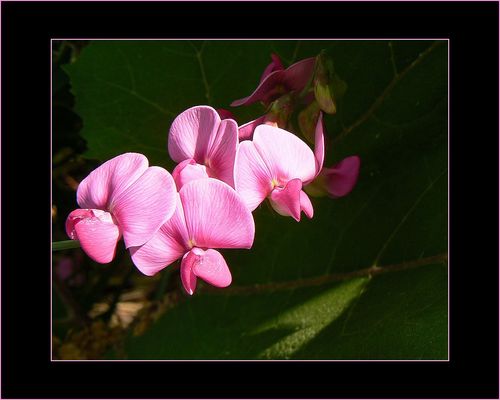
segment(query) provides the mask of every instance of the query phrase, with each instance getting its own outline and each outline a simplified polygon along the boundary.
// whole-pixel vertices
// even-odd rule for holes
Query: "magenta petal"
[[[118,226],[114,224],[111,215],[107,212],[100,210],[83,210],[79,209],[72,212],[68,217],[66,224],[66,228],[71,238],[80,241],[80,245],[87,255],[95,261],[103,264],[111,262],[115,255],[117,243],[120,237],[120,232]]]
[[[301,197],[300,195],[302,187],[302,181],[299,179],[291,179],[284,188],[280,188],[276,187],[271,193],[270,198],[270,202],[272,206],[280,215],[287,216],[292,216],[295,220],[300,221],[301,205]]]
[[[312,218],[314,213],[313,207],[311,202],[309,198],[305,192],[301,190],[300,193],[300,205],[301,209],[305,214],[308,218]]]
[[[281,184],[298,177],[303,183],[312,180],[316,174],[316,162],[314,154],[307,144],[300,139],[295,135],[282,129],[268,125],[260,125],[255,129],[253,142],[255,146],[271,173],[273,178]]]
[[[212,178],[193,181],[183,186],[179,193],[183,207],[186,224],[192,246],[207,248],[250,248],[253,244],[255,229],[252,215],[234,189],[223,182]]]
[[[288,90],[295,90],[299,91],[303,89],[311,78],[312,74],[314,70],[315,62],[315,57],[305,59],[293,64],[284,71],[284,82]]]
[[[168,151],[170,156],[174,161],[179,163],[187,159],[195,159],[199,164],[204,164],[205,158],[209,148],[209,144],[213,137],[217,132],[221,119],[214,108],[207,106],[195,106],[183,112],[175,118],[170,129],[168,139]]]
[[[234,165],[238,143],[238,128],[236,122],[231,119],[227,119],[220,122],[217,134],[213,136],[212,140],[209,146],[206,157],[205,164],[208,168],[209,174],[213,177],[222,180],[234,188]]]
[[[280,71],[273,71],[262,81],[251,95],[241,99],[232,102],[231,106],[249,105],[257,101],[268,101],[279,92],[278,87],[283,81],[284,77],[284,71],[278,70]]]
[[[236,119],[232,113],[228,110],[221,108],[216,109],[216,110],[221,120],[227,119],[231,119],[235,120]]]
[[[177,165],[173,171],[172,176],[176,184],[177,190],[181,189],[183,185],[193,180],[207,178],[208,176],[205,165],[197,164],[195,160],[191,159],[187,159]]]
[[[153,236],[150,240],[143,245],[129,248],[134,265],[144,274],[150,276],[155,274],[181,257],[188,249],[187,244],[189,240],[185,224],[182,206],[179,195],[176,194],[177,202],[177,206],[174,214]]]
[[[356,184],[358,178],[360,166],[360,158],[357,156],[347,157],[331,168],[324,168],[321,173],[326,179],[327,192],[333,197],[336,198],[342,197],[350,193]]]
[[[119,195],[141,176],[148,167],[148,160],[144,155],[136,153],[126,153],[109,160],[94,170],[84,179],[80,182],[77,192],[77,202],[81,208],[94,209],[108,209],[109,202],[111,197]]]
[[[112,198],[109,211],[112,213],[121,229],[126,247],[139,246],[149,240],[165,221],[171,217],[175,210],[176,204],[176,189],[174,181],[172,177],[165,169],[158,167],[150,167],[145,171],[143,175],[117,197]]]
[[[273,53],[272,55],[271,53],[272,62],[266,67],[261,76],[260,81],[261,82],[271,73],[275,71],[284,70],[284,67],[278,55]]]
[[[253,136],[253,133],[255,129],[258,125],[264,124],[266,120],[266,115],[264,115],[254,120],[242,125],[238,128],[238,133],[239,139],[240,141],[247,140],[251,140]]]
[[[212,249],[208,249],[193,263],[192,270],[195,275],[211,285],[218,287],[226,287],[230,285],[232,281],[231,273],[223,256],[217,251]]]
[[[199,255],[195,251],[200,249],[194,249],[190,251],[183,256],[180,269],[181,280],[185,290],[190,296],[195,292],[197,278],[193,271],[193,264],[199,259]]]
[[[250,141],[242,141],[238,147],[236,158],[234,175],[235,179],[235,189],[251,212],[268,196],[272,189],[272,181],[273,177],[266,164],[255,147],[254,143]]]

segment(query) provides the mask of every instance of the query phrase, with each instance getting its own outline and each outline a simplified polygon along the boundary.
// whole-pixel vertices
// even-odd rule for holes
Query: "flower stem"
[[[76,248],[80,247],[80,242],[76,240],[68,240],[64,241],[52,242],[52,251],[57,251],[69,249]]]

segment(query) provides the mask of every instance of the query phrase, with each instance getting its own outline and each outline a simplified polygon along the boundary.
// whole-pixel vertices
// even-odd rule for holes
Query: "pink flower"
[[[261,81],[253,93],[249,96],[232,102],[230,106],[248,105],[258,101],[262,101],[266,105],[277,98],[286,93],[296,91],[301,91],[309,81],[314,70],[315,61],[314,57],[302,60],[293,64],[284,70],[279,58],[275,56],[272,63],[266,68],[261,78]]]
[[[317,177],[306,189],[307,193],[313,196],[317,196],[328,195],[333,198],[339,198],[347,195],[352,191],[357,182],[361,162],[359,156],[350,156],[345,158],[330,168],[323,168]]]
[[[186,160],[192,160],[196,163],[205,166],[208,176],[221,180],[234,187],[234,179],[233,175],[234,163],[238,141],[238,130],[237,123],[231,119],[221,119],[216,110],[208,106],[195,106],[185,111],[175,118],[170,129],[168,140],[168,149],[170,156],[175,162],[180,163]]]
[[[176,184],[178,191],[186,184],[193,180],[209,177],[205,166],[197,163],[192,159],[187,159],[178,164],[174,169],[172,173],[172,176]]]
[[[253,136],[253,141],[244,141],[240,143],[235,164],[235,188],[251,212],[268,197],[272,206],[279,214],[286,216],[292,216],[295,220],[300,221],[301,210],[311,219],[313,215],[313,208],[308,195],[301,189],[316,177],[322,167],[324,155],[324,143],[322,119],[320,118],[317,123],[315,153],[310,149],[308,145],[292,133],[279,128],[266,125],[260,125],[256,127]]]
[[[79,240],[82,248],[90,258],[100,263],[109,263],[114,257],[118,240],[123,236],[126,247],[139,246],[147,242],[160,227],[173,213],[175,209],[175,185],[171,176],[165,169],[158,167],[148,167],[148,160],[144,155],[135,153],[126,153],[109,160],[93,171],[79,184],[77,192],[77,203],[81,208],[71,212],[66,221],[66,232],[71,239]]]
[[[323,168],[319,176],[324,178],[328,194],[334,198],[344,197],[352,191],[357,182],[361,161],[359,156],[350,156],[345,158],[330,168]]]
[[[142,246],[131,248],[132,260],[139,270],[146,275],[153,275],[176,260],[182,257],[181,266],[181,278],[184,288],[189,294],[193,294],[196,286],[197,277],[215,286],[224,288],[232,282],[231,274],[223,256],[213,248],[250,248],[253,244],[255,229],[253,217],[234,189],[219,180],[207,178],[192,181],[182,187],[178,195],[176,211],[170,220],[166,222],[150,241]]]

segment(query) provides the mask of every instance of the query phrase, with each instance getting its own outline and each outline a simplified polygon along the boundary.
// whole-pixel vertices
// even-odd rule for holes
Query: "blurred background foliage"
[[[265,113],[262,105],[232,108],[228,104],[253,92],[272,52],[280,56],[285,67],[301,59],[318,55],[322,49],[333,62],[338,76],[346,85],[345,95],[338,99],[337,114],[326,116],[326,167],[347,156],[357,154],[362,160],[359,182],[351,194],[342,199],[313,198],[315,218],[296,221],[277,215],[264,202],[254,213],[257,232],[253,249],[222,251],[234,276],[230,288],[216,289],[201,285],[192,298],[182,291],[176,262],[152,278],[144,276],[135,268],[121,243],[115,260],[109,265],[97,265],[78,249],[53,252],[53,358],[64,359],[448,359],[448,278],[447,255],[448,199],[448,44],[444,41],[171,41],[53,41],[53,181],[52,194],[53,241],[67,240],[63,227],[67,213],[76,208],[76,189],[79,182],[100,163],[125,151],[145,153],[152,165],[160,165],[172,171],[174,164],[169,158],[166,146],[169,127],[175,116],[191,106],[205,104],[232,111],[240,125]]]

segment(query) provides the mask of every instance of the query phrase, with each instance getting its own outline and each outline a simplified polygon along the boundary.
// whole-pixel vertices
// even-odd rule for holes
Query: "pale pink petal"
[[[105,264],[111,262],[115,256],[117,243],[120,237],[120,232],[118,226],[114,223],[110,214],[101,210],[83,210],[79,209],[73,211],[68,217],[66,224],[66,229],[68,234],[72,239],[80,241],[81,247],[90,258],[99,263]]]
[[[253,142],[255,146],[271,173],[273,178],[281,185],[295,178],[299,178],[303,183],[312,180],[316,174],[316,162],[314,154],[307,144],[293,134],[280,128],[267,125],[260,125],[255,129]]]
[[[176,189],[174,181],[172,177],[165,169],[158,167],[149,167],[136,181],[118,196],[111,199],[109,211],[112,213],[121,229],[126,247],[139,246],[149,240],[165,221],[171,217],[175,210],[176,204]]]
[[[304,88],[311,78],[314,70],[315,63],[316,57],[305,59],[293,64],[284,71],[284,83],[289,90],[295,90],[299,91]]]
[[[192,266],[192,270],[195,275],[211,285],[218,287],[226,287],[230,285],[232,280],[231,273],[223,256],[217,251],[212,249],[208,249],[202,254],[200,254]]]
[[[277,187],[271,192],[270,199],[271,206],[281,215],[286,216],[292,216],[296,221],[300,221],[301,205],[300,195],[302,187],[302,183],[300,179],[291,179],[284,188]]]
[[[179,193],[182,202],[186,224],[192,246],[206,248],[250,248],[253,244],[255,229],[252,215],[234,189],[225,183],[216,179],[209,178],[193,181],[183,186]]]
[[[301,190],[300,195],[300,205],[301,209],[305,214],[308,218],[312,218],[314,213],[313,207],[311,202],[309,198],[305,192]]]
[[[110,198],[116,196],[125,190],[142,175],[148,167],[148,160],[144,155],[136,153],[126,153],[109,160],[94,170],[84,179],[80,182],[77,192],[77,202],[81,208],[96,209],[108,209]]]
[[[255,129],[258,125],[264,124],[266,120],[266,115],[264,115],[254,120],[242,125],[238,128],[238,133],[239,139],[240,141],[247,140],[251,140],[253,136],[253,133]]]
[[[188,249],[188,236],[185,224],[182,206],[179,195],[176,193],[177,203],[175,212],[171,218],[156,232],[150,240],[143,245],[129,248],[134,265],[144,274],[150,276],[155,274],[159,271],[183,256]]]
[[[168,151],[170,156],[174,161],[179,163],[187,159],[195,159],[198,163],[203,164],[209,148],[209,144],[213,137],[217,132],[221,119],[214,108],[207,106],[195,106],[183,112],[175,118],[170,129],[168,139]]]
[[[244,141],[239,144],[236,157],[234,174],[235,180],[235,188],[249,210],[252,211],[266,198],[273,188],[272,183],[273,177],[266,164],[258,152],[253,142],[249,141]]]
[[[208,176],[205,165],[197,164],[194,159],[187,159],[177,165],[172,172],[172,176],[176,184],[177,190],[181,189],[183,185],[193,180],[207,178]]]
[[[315,177],[319,174],[323,166],[324,160],[325,147],[324,142],[325,141],[324,134],[324,130],[323,113],[321,111],[319,115],[315,130],[315,144],[314,153],[316,161],[316,172]]]
[[[284,70],[284,67],[279,56],[278,55],[273,53],[274,54],[271,54],[272,61],[265,69],[261,76],[260,81],[261,82],[271,73],[275,71]]]
[[[236,122],[231,119],[226,119],[221,121],[217,134],[212,137],[213,138],[206,156],[204,163],[207,167],[208,173],[213,177],[222,180],[234,188],[234,165],[238,141],[238,128]]]
[[[343,197],[351,192],[357,182],[360,166],[360,158],[357,156],[351,156],[342,160],[331,168],[324,168],[321,173],[326,179],[326,184],[329,195],[335,198]]]
[[[200,256],[196,254],[196,250],[200,249],[194,249],[186,253],[182,259],[180,270],[180,274],[182,283],[186,291],[190,296],[195,292],[197,278],[193,271],[193,264],[197,261]]]

